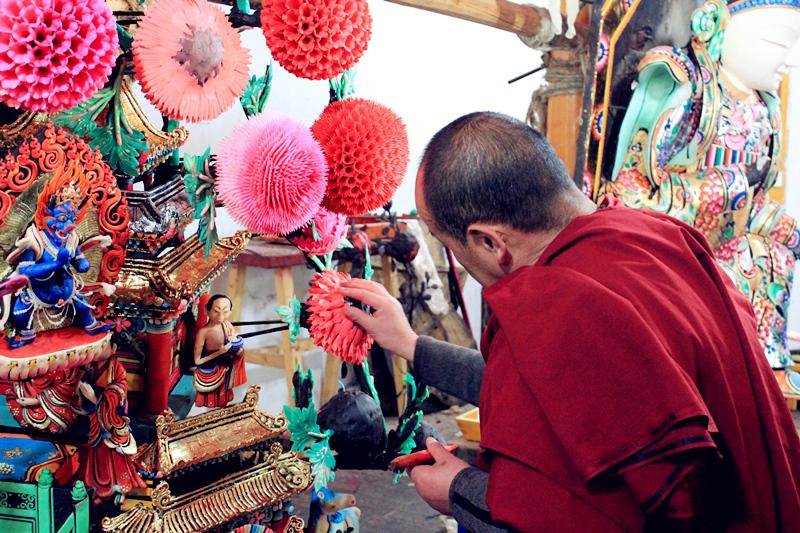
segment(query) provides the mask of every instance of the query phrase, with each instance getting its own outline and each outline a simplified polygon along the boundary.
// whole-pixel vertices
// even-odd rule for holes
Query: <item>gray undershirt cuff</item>
[[[414,361],[414,367],[416,374],[422,381],[475,406],[479,404],[480,392],[483,371],[485,367],[485,362],[479,351],[454,345],[425,336],[420,336],[415,346]]]
[[[485,501],[489,477],[488,473],[476,467],[470,467],[458,473],[451,484],[449,492],[449,497],[453,516],[460,525],[472,533],[496,533],[512,531],[504,526],[494,523]]]

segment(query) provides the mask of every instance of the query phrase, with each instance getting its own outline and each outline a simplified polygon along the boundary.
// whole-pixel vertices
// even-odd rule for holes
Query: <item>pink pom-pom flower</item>
[[[312,218],[313,228],[310,224],[289,237],[290,242],[303,252],[314,255],[325,255],[335,250],[347,233],[347,227],[346,216],[329,211],[321,206],[317,214]]]
[[[274,235],[285,235],[308,223],[319,208],[327,182],[327,167],[322,149],[305,126],[279,114],[265,114],[254,117],[235,129],[231,136],[222,143],[217,158],[217,187],[221,199],[232,217],[253,232]]]
[[[352,279],[349,274],[331,270],[326,270],[316,274],[309,289],[308,310],[310,314],[310,332],[314,342],[332,355],[348,363],[361,364],[366,357],[373,343],[373,338],[366,333],[364,329],[346,316],[345,311],[347,304],[344,296],[339,289],[341,284]]]
[[[104,0],[0,0],[0,100],[10,106],[30,111],[53,113],[69,109],[88,99],[105,84],[114,66],[119,46],[115,20]]]
[[[222,10],[204,0],[158,0],[147,9],[136,31],[133,47],[136,74],[146,95],[161,112],[170,117],[192,122],[205,121],[214,119],[235,103],[247,84],[249,73],[249,51],[242,47],[238,32],[232,27]]]

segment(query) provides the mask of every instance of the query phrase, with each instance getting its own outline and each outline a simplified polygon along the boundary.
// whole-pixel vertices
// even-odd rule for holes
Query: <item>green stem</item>
[[[125,119],[121,118],[123,114],[121,108],[120,96],[121,94],[121,88],[125,67],[125,61],[123,60],[113,86],[114,96],[113,108],[114,114],[114,131],[115,141],[118,147],[122,145],[121,130],[121,121]]]
[[[320,272],[327,270],[325,266],[316,255],[309,255],[309,257],[314,264],[316,265]]]
[[[369,280],[372,278],[374,271],[372,267],[371,261],[371,257],[368,243],[365,247],[365,262],[364,275],[364,279]],[[387,273],[383,275],[389,275]]]
[[[374,384],[374,380],[370,372],[369,364],[367,359],[365,358],[362,363],[361,366],[364,373],[364,378],[368,385],[370,394],[373,398],[379,407],[380,405],[380,400],[376,389]]]

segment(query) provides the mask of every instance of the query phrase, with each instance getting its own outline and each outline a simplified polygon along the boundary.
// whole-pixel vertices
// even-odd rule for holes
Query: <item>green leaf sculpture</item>
[[[122,109],[121,95],[124,67],[124,63],[120,68],[112,88],[100,90],[89,100],[54,117],[54,124],[67,127],[75,134],[88,139],[91,147],[99,150],[113,170],[117,170],[134,177],[139,175],[139,160],[142,154],[150,149],[143,133],[132,127]],[[97,120],[105,110],[105,125],[98,125]]]
[[[289,326],[289,334],[290,342],[295,343],[301,332],[301,327],[300,322],[302,310],[302,306],[299,300],[294,295],[289,301],[287,305],[281,305],[276,308],[276,313],[281,320]]]
[[[96,127],[89,132],[90,146],[99,149],[112,169],[117,169],[130,176],[137,176],[139,172],[139,156],[149,148],[144,135],[141,131],[135,130],[128,124],[126,119],[116,105],[109,110],[108,124]]]
[[[322,431],[317,421],[318,414],[315,406],[309,396],[307,406],[303,407],[284,406],[284,414],[287,420],[288,429],[291,434],[292,445],[291,451],[305,452],[311,462],[315,491],[325,486],[336,477],[334,471],[336,463],[330,445],[330,438],[334,434],[333,430]],[[296,388],[304,383],[313,386],[310,370],[307,376],[303,376],[299,368],[293,377],[293,382]],[[295,390],[296,401],[299,399]]]
[[[314,489],[318,490],[334,480],[335,476],[334,470],[336,462],[329,444],[329,439],[333,434],[333,430],[326,430],[323,438],[312,444],[307,453],[310,462],[312,466],[312,475],[314,478]]]
[[[199,241],[205,245],[205,258],[209,255],[212,248],[219,241],[215,221],[215,207],[216,193],[214,187],[215,178],[210,168],[210,146],[200,156],[184,155],[184,168],[186,172],[183,176],[190,202],[194,210],[194,218],[199,221],[198,234]]]
[[[291,434],[292,445],[291,451],[305,452],[307,447],[317,441],[316,435],[323,435],[317,421],[317,412],[315,407],[312,402],[308,407],[300,408],[284,406],[284,414],[287,420],[289,430]]]
[[[261,113],[266,105],[271,89],[271,85],[273,73],[272,61],[267,66],[265,75],[261,77],[252,76],[249,81],[247,87],[240,97],[240,101],[247,118],[251,117]]]
[[[354,94],[355,90],[354,80],[356,72],[355,67],[344,72],[338,76],[329,80],[329,90],[331,102],[342,100]]]
[[[114,97],[115,93],[113,88],[105,88],[96,92],[92,98],[68,110],[53,116],[53,121],[56,126],[65,127],[79,137],[89,137],[90,133],[97,127],[96,120],[98,116],[106,107]]]

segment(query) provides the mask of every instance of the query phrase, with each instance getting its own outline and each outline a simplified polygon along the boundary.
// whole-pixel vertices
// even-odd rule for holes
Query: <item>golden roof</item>
[[[284,452],[281,445],[275,441],[271,446],[264,462],[243,471],[234,473],[215,483],[178,496],[173,496],[166,481],[161,481],[152,493],[152,508],[141,504],[126,512],[111,519],[107,518],[102,521],[103,531],[117,533],[177,533],[206,531],[221,526],[246,514],[254,512],[268,505],[286,500],[303,491],[312,483],[310,463],[296,452]],[[285,531],[302,531],[303,521],[294,517]]]
[[[162,131],[151,122],[141,107],[132,90],[132,77],[126,75],[123,81],[120,101],[124,112],[132,128],[142,132],[149,147],[147,159],[139,165],[139,171],[143,173],[154,168],[169,158],[173,151],[182,146],[188,137],[188,131],[182,127],[178,127],[169,132]]]
[[[114,15],[117,22],[122,25],[130,25],[135,24],[142,15],[148,6],[153,3],[153,0],[144,0],[143,2],[139,0],[106,0],[106,4]]]
[[[210,411],[178,421],[171,412],[159,416],[156,421],[157,437],[155,443],[149,443],[139,448],[139,452],[133,458],[134,462],[143,469],[159,477],[168,476],[175,471],[202,463],[259,443],[277,438],[287,429],[287,421],[285,417],[268,415],[257,408],[260,386],[254,385],[249,388],[242,403]]]
[[[0,148],[11,148],[17,146],[26,138],[36,133],[39,129],[43,128],[43,124],[47,119],[47,114],[43,113],[29,112],[21,112],[12,122],[0,125]]]
[[[137,12],[143,12],[149,3],[153,2],[150,0],[143,2],[139,0],[106,0],[106,4],[114,13]]]
[[[141,315],[156,312],[167,313],[177,308],[183,300],[191,300],[204,290],[245,247],[249,239],[249,232],[238,232],[232,237],[220,239],[212,248],[208,256],[205,256],[205,245],[199,241],[197,235],[193,235],[178,246],[155,259],[140,259],[128,257],[120,272],[117,283],[113,306],[114,313],[125,315]]]

